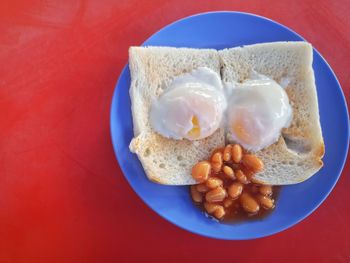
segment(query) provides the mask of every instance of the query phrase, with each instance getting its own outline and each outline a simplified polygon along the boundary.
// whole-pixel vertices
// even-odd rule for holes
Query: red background
[[[219,10],[238,10],[266,16],[291,28],[302,35],[318,49],[335,71],[348,99],[350,94],[350,1],[204,1],[172,1],[154,0],[141,2],[134,0],[29,1],[9,0],[0,3],[0,231],[0,262],[153,262],[157,261],[178,262],[189,260],[217,262],[243,260],[247,262],[350,262],[350,217],[349,164],[345,169],[335,189],[318,210],[305,220],[292,228],[270,237],[249,241],[222,241],[205,238],[185,231],[165,221],[147,207],[136,195],[123,177],[113,153],[109,131],[109,113],[112,94],[119,74],[127,61],[127,50],[130,45],[139,45],[151,34],[174,20],[200,12]]]

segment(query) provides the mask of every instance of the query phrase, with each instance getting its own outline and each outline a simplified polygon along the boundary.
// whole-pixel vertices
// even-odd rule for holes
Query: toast
[[[187,185],[196,183],[191,176],[191,168],[199,160],[206,159],[215,148],[223,146],[225,142],[224,128],[220,128],[212,135],[204,139],[196,141],[167,139],[157,133],[150,127],[149,118],[149,113],[152,100],[157,98],[162,94],[163,90],[173,78],[184,73],[189,72],[199,67],[207,67],[220,74],[220,63],[219,56],[216,50],[212,49],[200,49],[157,47],[131,47],[129,51],[129,64],[131,75],[131,81],[130,94],[135,138],[130,142],[130,150],[138,155],[147,176],[151,180],[158,183],[172,185]]]
[[[317,172],[323,165],[322,159],[325,150],[319,118],[318,104],[312,61],[313,58],[312,47],[309,43],[303,42],[273,42],[234,48],[219,51],[221,62],[221,74],[223,82],[241,82],[248,78],[251,71],[256,71],[273,79],[277,82],[287,84],[286,89],[293,111],[293,117],[291,125],[287,128],[284,128],[278,142],[256,153],[263,161],[265,165],[264,171],[255,175],[256,179],[266,184],[281,185],[298,183],[307,179]]]

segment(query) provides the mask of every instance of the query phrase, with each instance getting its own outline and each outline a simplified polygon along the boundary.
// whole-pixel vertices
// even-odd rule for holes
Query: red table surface
[[[349,165],[347,164],[335,189],[317,211],[297,225],[281,233],[265,238],[248,241],[224,241],[206,238],[185,231],[164,220],[144,204],[135,194],[123,176],[113,153],[109,130],[109,118],[111,99],[118,76],[127,61],[128,47],[132,45],[140,45],[148,36],[169,23],[186,16],[201,12],[220,10],[234,10],[254,13],[271,18],[291,28],[302,35],[317,48],[334,69],[347,98],[350,94],[350,1],[243,1],[164,1],[160,0],[144,1],[100,1],[96,0],[66,1],[13,1],[0,2],[0,242],[0,262],[178,262],[185,261],[235,262],[241,260],[248,262],[350,262],[350,216]]]

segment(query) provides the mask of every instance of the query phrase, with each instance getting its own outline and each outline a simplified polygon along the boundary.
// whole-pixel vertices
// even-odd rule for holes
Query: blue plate
[[[130,74],[127,64],[120,76],[114,93],[111,110],[111,134],[115,152],[124,175],[137,194],[143,199],[146,204],[164,218],[178,226],[197,234],[215,238],[231,240],[240,240],[257,238],[273,234],[288,228],[299,222],[315,210],[324,200],[333,188],[339,177],[346,159],[349,141],[349,129],[347,108],[341,88],[331,68],[318,52],[314,49],[314,57],[313,66],[315,73],[321,120],[321,124],[326,147],[326,153],[324,157],[324,167],[310,179],[300,184],[282,187],[276,208],[270,216],[262,220],[248,221],[242,223],[230,225],[218,223],[204,216],[191,202],[188,187],[180,186],[164,186],[153,183],[148,180],[136,155],[132,154],[128,147],[133,135],[132,118],[130,108],[129,88],[130,84]],[[143,45],[203,48],[213,48],[218,49],[264,42],[283,41],[299,41],[304,39],[293,31],[271,20],[251,14],[232,12],[215,12],[200,14],[182,19],[163,28],[148,39]]]

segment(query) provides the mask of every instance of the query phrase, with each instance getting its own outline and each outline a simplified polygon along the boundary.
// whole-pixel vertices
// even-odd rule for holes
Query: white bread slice
[[[223,82],[230,82],[234,81],[241,82],[248,78],[250,74],[253,70],[274,79],[277,83],[284,82],[287,78],[291,82],[285,87],[293,109],[293,119],[290,127],[283,130],[278,142],[256,153],[263,161],[265,165],[265,170],[254,177],[265,184],[282,185],[298,183],[307,179],[317,172],[323,165],[322,158],[324,154],[324,144],[320,125],[317,98],[313,68],[312,67],[312,46],[305,42],[273,42],[233,48],[219,51],[222,67],[221,71]]]
[[[154,132],[149,123],[149,113],[152,99],[157,98],[163,91],[174,77],[200,67],[207,67],[220,74],[220,63],[218,52],[212,49],[200,49],[157,47],[131,47],[129,50],[129,64],[131,75],[131,81],[130,94],[135,138],[130,142],[130,150],[138,155],[147,176],[151,180],[162,184],[175,185],[186,185],[195,183],[191,176],[191,170],[193,165],[200,160],[207,159],[213,149],[224,146],[225,138],[224,129],[220,128],[212,135],[204,139],[196,141],[180,140],[176,140],[168,139]]]

